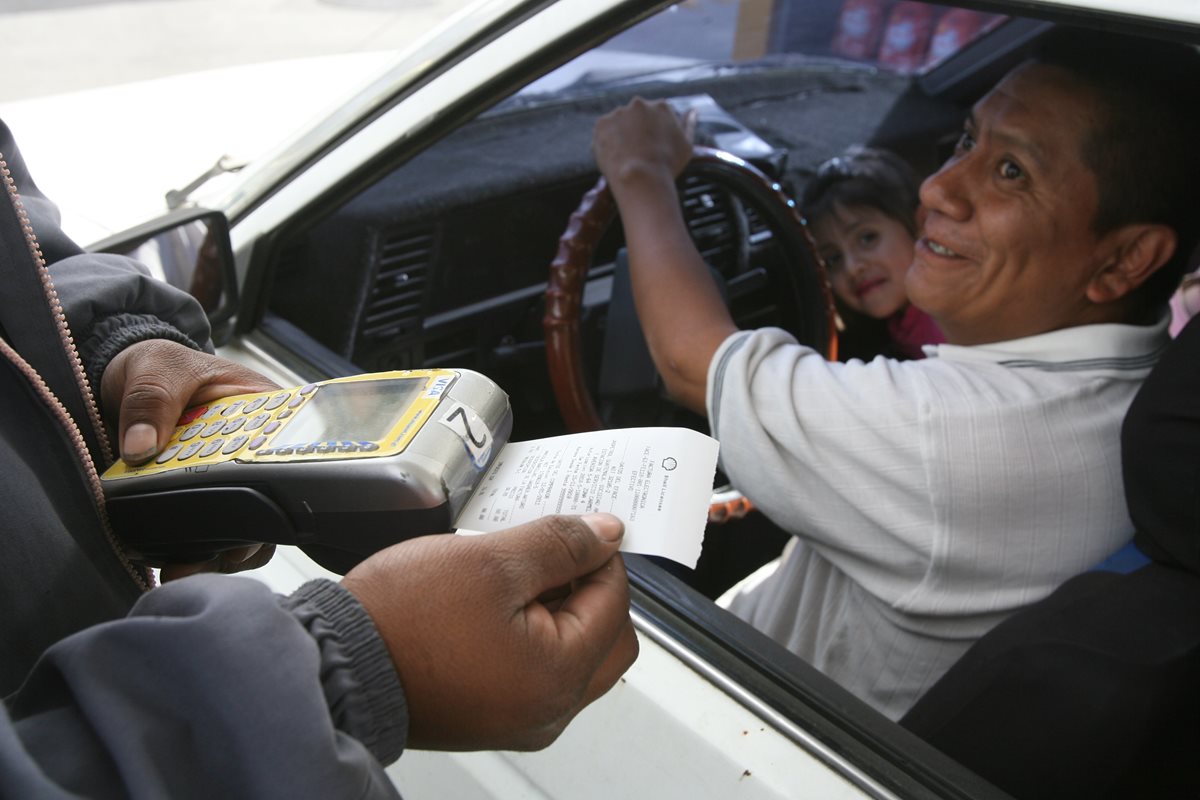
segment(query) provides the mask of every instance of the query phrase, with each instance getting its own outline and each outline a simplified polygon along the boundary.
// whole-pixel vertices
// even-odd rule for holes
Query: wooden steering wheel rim
[[[588,389],[583,369],[580,321],[583,290],[596,246],[616,214],[616,204],[603,177],[583,197],[559,240],[557,252],[550,266],[543,323],[549,373],[557,403],[569,432],[580,432],[605,428]],[[816,256],[811,237],[793,201],[784,194],[780,186],[749,163],[724,151],[697,146],[685,172],[701,175],[731,190],[758,201],[756,206],[772,230],[783,239],[782,246],[799,261],[786,277],[796,299],[797,311],[806,311],[798,321],[797,339],[831,358],[836,357],[835,315],[831,289],[821,260]]]

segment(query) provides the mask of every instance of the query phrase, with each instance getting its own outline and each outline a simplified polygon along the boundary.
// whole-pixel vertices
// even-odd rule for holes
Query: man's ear
[[[1141,285],[1171,258],[1177,247],[1177,235],[1173,228],[1167,225],[1146,223],[1125,225],[1103,237],[1110,246],[1110,255],[1105,266],[1096,274],[1088,285],[1086,293],[1089,300],[1096,304],[1109,303],[1124,297]]]

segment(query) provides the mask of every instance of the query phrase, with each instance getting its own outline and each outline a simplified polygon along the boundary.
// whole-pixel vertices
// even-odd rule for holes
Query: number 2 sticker
[[[493,444],[493,437],[488,427],[474,411],[460,401],[451,404],[439,421],[462,439],[476,467],[481,468],[486,464]]]

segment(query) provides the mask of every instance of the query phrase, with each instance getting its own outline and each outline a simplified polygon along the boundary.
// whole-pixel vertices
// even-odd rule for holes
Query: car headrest
[[[1200,574],[1200,320],[1199,316],[1189,322],[1169,346],[1132,402],[1122,428],[1122,458],[1124,483],[1128,508],[1137,532],[1135,539],[1139,548],[1152,558]]]

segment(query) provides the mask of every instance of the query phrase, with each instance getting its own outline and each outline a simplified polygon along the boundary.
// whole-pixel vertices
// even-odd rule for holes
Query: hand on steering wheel
[[[831,356],[836,342],[832,297],[824,270],[812,248],[811,239],[794,204],[776,184],[755,167],[729,153],[705,147],[695,147],[684,175],[699,176],[734,194],[757,211],[782,248],[781,258],[769,260],[765,272],[773,298],[799,341]],[[549,372],[558,405],[568,429],[574,432],[605,428],[588,388],[583,363],[580,324],[583,289],[598,242],[616,215],[616,205],[603,177],[583,198],[560,239],[556,257],[551,263],[543,323]]]

